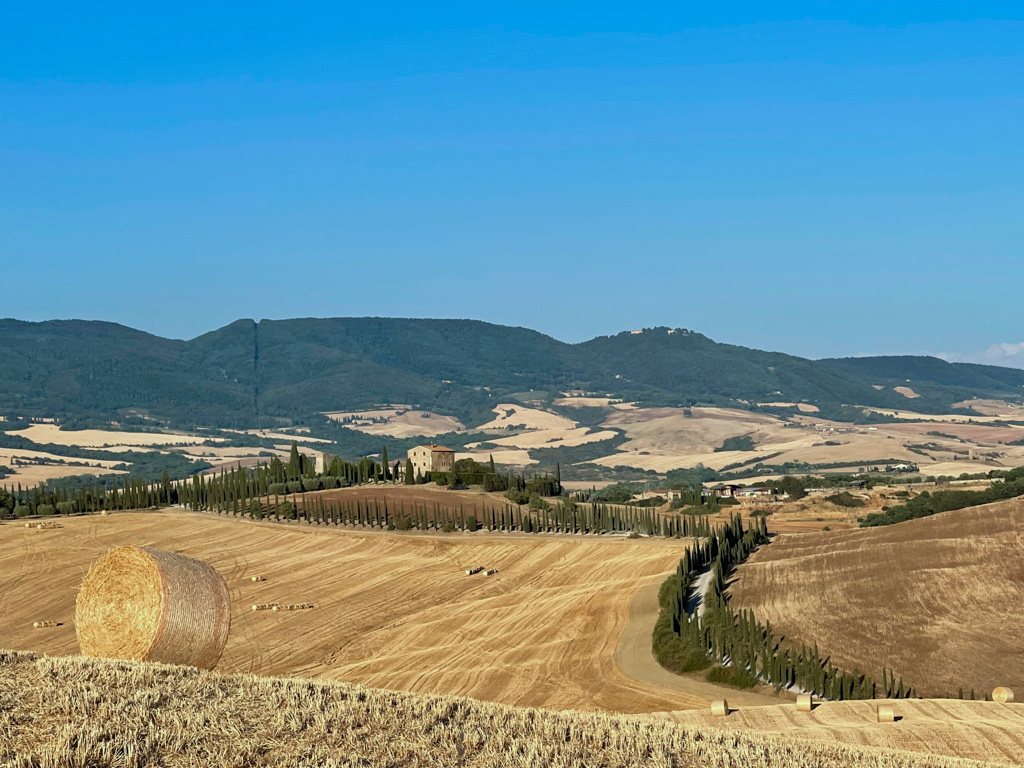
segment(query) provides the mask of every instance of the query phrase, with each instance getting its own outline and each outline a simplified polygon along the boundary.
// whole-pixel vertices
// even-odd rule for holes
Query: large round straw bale
[[[711,711],[713,716],[718,717],[723,717],[729,715],[729,707],[726,700],[714,700],[711,705]]]
[[[811,712],[813,709],[813,694],[799,694],[797,700],[797,711],[802,712]]]
[[[882,723],[888,723],[895,722],[895,715],[893,707],[889,705],[879,705],[877,708],[877,722]]]
[[[76,630],[82,655],[190,665],[206,669],[215,667],[223,651],[230,628],[230,596],[225,580],[208,564],[182,555],[148,547],[124,546],[109,551],[93,564],[79,590],[76,607]]]
[[[992,693],[992,701],[1000,703],[1014,702],[1014,694],[1012,690],[1006,687],[999,686],[995,688]]]

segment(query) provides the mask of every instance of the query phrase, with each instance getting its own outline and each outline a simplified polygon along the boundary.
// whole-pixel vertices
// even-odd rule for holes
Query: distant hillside
[[[178,423],[237,427],[273,424],[277,418],[306,418],[320,412],[400,402],[458,416],[465,424],[482,423],[499,398],[549,399],[568,389],[592,391],[655,405],[710,403],[754,408],[760,402],[809,402],[836,416],[843,405],[905,408],[912,402],[891,388],[910,382],[921,397],[912,401],[915,410],[938,412],[967,397],[1019,397],[1024,391],[1024,371],[914,357],[844,359],[819,361],[718,343],[696,332],[658,328],[567,344],[534,331],[469,320],[340,318],[261,321],[241,320],[190,341],[169,340],[107,322],[0,320],[0,415],[49,416],[123,416],[131,408]]]

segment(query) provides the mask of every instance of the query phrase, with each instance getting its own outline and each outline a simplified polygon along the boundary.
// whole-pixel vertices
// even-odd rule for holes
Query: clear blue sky
[[[982,360],[989,345],[1024,341],[1024,22],[1018,2],[765,2],[639,4],[349,3],[7,3],[0,33],[0,317],[106,319],[185,339],[239,318],[359,315],[468,317],[535,328],[569,341],[655,324],[688,327],[725,341],[813,356],[908,352],[956,353]],[[1024,366],[1024,345],[986,356]]]

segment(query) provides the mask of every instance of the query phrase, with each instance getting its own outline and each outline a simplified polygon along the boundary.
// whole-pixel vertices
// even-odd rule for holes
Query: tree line
[[[663,584],[659,595],[662,610],[654,631],[653,648],[660,663],[671,671],[682,672],[705,669],[713,663],[720,665],[709,674],[709,679],[749,686],[759,681],[781,688],[796,689],[834,700],[873,698],[880,694],[888,698],[910,697],[914,693],[885,669],[881,684],[858,671],[849,672],[838,669],[813,646],[786,647],[769,623],[760,623],[749,608],[736,612],[730,605],[726,593],[726,580],[736,565],[744,561],[756,548],[769,540],[766,521],[763,517],[744,530],[741,516],[737,514],[729,522],[687,548],[674,574]],[[689,609],[692,585],[708,569],[711,573],[711,583],[705,595],[703,616]]]

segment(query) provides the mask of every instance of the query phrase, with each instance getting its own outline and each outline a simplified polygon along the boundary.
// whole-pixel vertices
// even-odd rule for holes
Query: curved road
[[[639,682],[657,687],[665,692],[703,699],[705,708],[714,699],[727,699],[730,705],[748,707],[778,705],[786,700],[772,695],[720,686],[695,677],[676,675],[663,668],[656,660],[651,647],[653,628],[659,614],[658,595],[661,581],[642,587],[630,601],[628,622],[620,638],[615,653],[615,661],[624,674]]]

